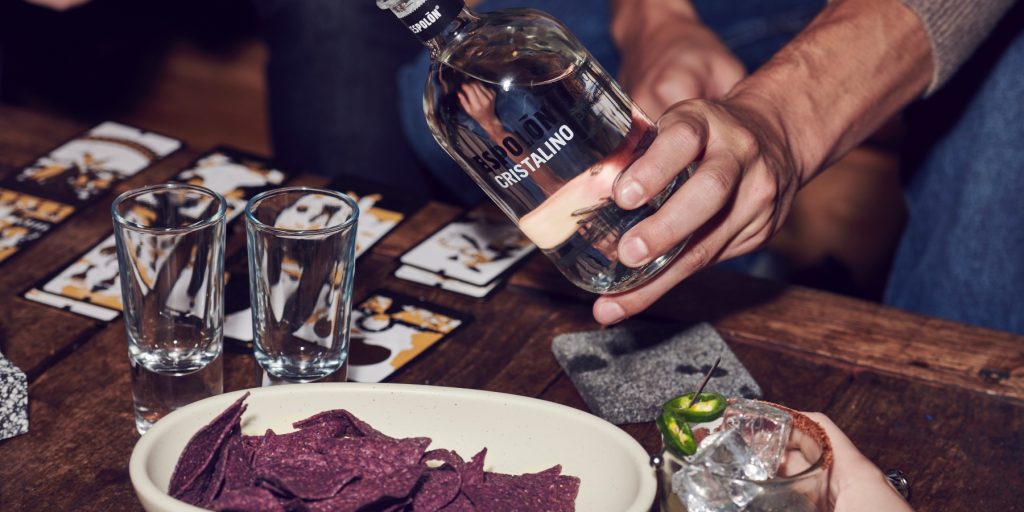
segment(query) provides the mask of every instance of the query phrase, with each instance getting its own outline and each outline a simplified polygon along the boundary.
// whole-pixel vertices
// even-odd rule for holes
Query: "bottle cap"
[[[377,0],[377,6],[382,9],[390,9],[409,30],[423,41],[428,41],[443,31],[465,6],[464,0]]]

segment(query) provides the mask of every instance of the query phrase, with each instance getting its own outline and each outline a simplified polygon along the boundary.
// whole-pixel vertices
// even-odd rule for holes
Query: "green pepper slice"
[[[693,398],[693,392],[675,398],[665,403],[662,409],[666,412],[670,412],[689,422],[697,423],[708,422],[716,419],[722,415],[728,404],[727,400],[724,396],[714,393],[707,392],[701,394],[696,402],[692,406],[686,407]]]
[[[696,452],[697,446],[695,438],[691,429],[688,424],[667,411],[663,410],[662,414],[658,416],[656,423],[662,435],[665,446],[677,455],[682,456],[692,455]]]

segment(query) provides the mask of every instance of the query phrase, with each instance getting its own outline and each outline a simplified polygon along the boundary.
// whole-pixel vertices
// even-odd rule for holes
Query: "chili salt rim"
[[[811,436],[821,446],[822,450],[821,456],[823,469],[830,470],[833,463],[833,452],[830,440],[823,427],[807,416],[800,412],[778,404],[759,400],[759,402],[775,407],[788,413],[793,419],[793,427],[805,434]]]

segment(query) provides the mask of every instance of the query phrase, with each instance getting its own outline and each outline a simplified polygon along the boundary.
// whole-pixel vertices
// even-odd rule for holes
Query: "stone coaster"
[[[712,326],[704,323],[681,330],[679,326],[656,324],[635,323],[628,326],[591,332],[565,334],[555,338],[552,347],[556,359],[569,376],[592,412],[615,424],[654,421],[663,402],[679,395],[695,391],[717,356],[721,356],[721,362],[705,389],[730,397],[756,398],[761,396],[761,389]]]
[[[28,403],[27,380],[25,374],[0,354],[0,440],[9,438],[28,432]]]

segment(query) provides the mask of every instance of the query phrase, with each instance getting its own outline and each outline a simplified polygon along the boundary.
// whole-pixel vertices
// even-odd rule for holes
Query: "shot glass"
[[[299,187],[268,191],[251,198],[245,209],[255,358],[262,370],[262,384],[267,385],[324,380],[344,381],[347,375],[350,321],[355,262],[355,246],[358,206],[351,198],[338,192]]]
[[[125,192],[113,202],[112,211],[132,378],[133,405],[136,427],[141,435],[158,419],[177,408],[223,391],[222,347],[225,223],[226,201],[219,194],[200,187],[182,184],[162,184]]]

